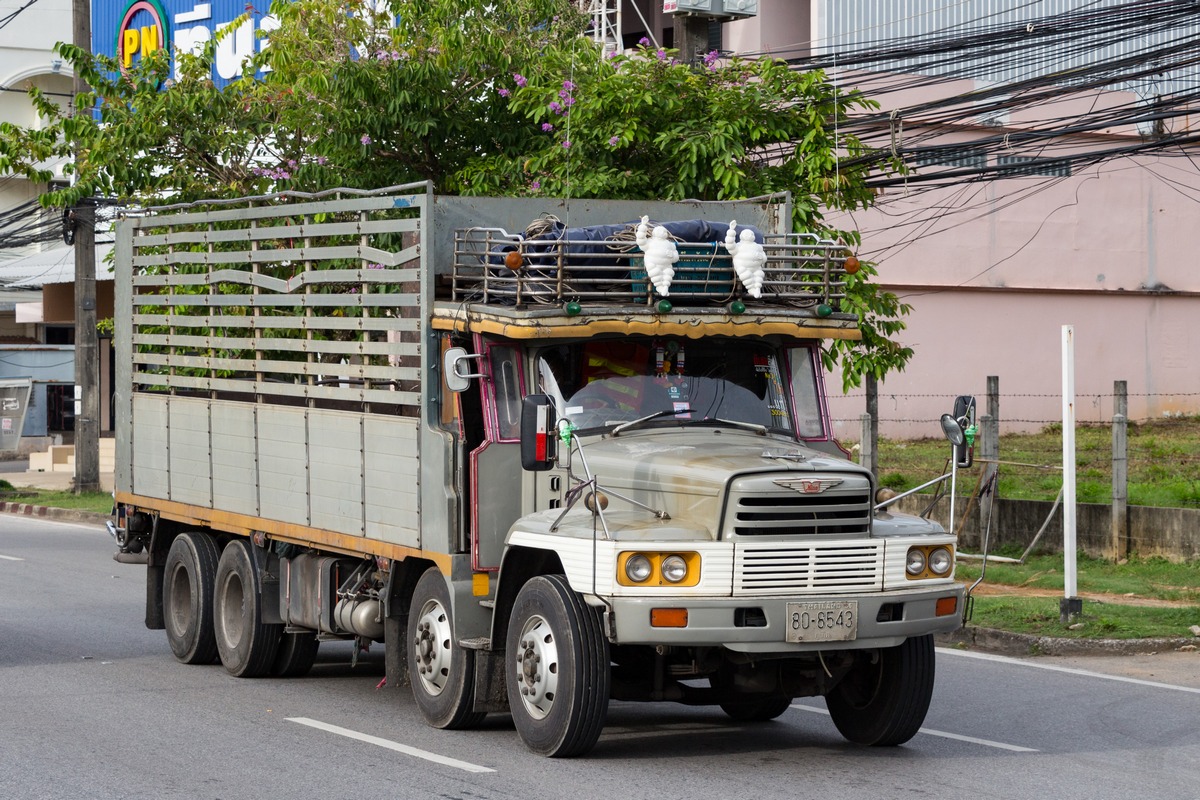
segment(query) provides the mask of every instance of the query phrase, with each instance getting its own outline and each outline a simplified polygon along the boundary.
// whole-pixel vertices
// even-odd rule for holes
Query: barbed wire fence
[[[1146,547],[1144,535],[1129,530],[1129,505],[1200,510],[1200,392],[1127,393],[1125,381],[1115,381],[1112,393],[1076,394],[1077,421],[1075,430],[1076,502],[1103,507],[1103,514],[1088,512],[1090,551],[1118,558]],[[959,472],[954,526],[972,540],[993,523],[996,500],[1014,498],[1041,501],[1040,518],[1015,513],[1009,505],[1002,516],[1008,528],[1015,524],[1019,530],[993,531],[994,541],[1023,547],[1035,544],[1047,529],[1059,527],[1063,482],[1062,417],[1039,418],[1027,413],[1004,419],[998,410],[1061,405],[1061,395],[1029,393],[1001,394],[998,378],[989,377],[987,390],[978,402],[974,467]],[[941,473],[948,465],[949,447],[890,438],[886,432],[900,424],[933,432],[939,430],[939,418],[911,418],[864,414],[857,418],[834,418],[839,430],[860,431],[853,455],[876,473],[881,486],[905,490]],[[940,394],[887,394],[895,408],[930,406],[930,399],[949,412],[956,398]],[[871,408],[869,391],[849,395]],[[882,429],[884,434],[875,439],[870,433]],[[949,504],[943,503],[938,513],[945,514]],[[1131,405],[1140,413],[1129,415]]]

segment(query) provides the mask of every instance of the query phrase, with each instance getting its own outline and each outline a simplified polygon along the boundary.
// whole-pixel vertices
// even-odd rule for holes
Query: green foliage
[[[1061,622],[1058,599],[1047,597],[999,597],[986,596],[976,598],[971,625],[1031,635],[1081,639],[1100,638],[1115,639],[1191,637],[1189,627],[1194,624],[1197,607],[1150,607],[1101,603],[1084,601],[1083,614],[1066,625]]]
[[[177,75],[170,76],[165,52],[142,60],[123,73],[115,62],[64,44],[56,49],[93,87],[68,114],[35,90],[30,94],[44,120],[35,130],[0,125],[0,168],[42,182],[51,178],[43,163],[72,158],[73,186],[42,197],[46,205],[69,206],[94,195],[147,205],[344,186],[371,188],[429,180],[442,193],[657,199],[734,199],[787,191],[794,197],[793,226],[857,247],[857,233],[827,229],[822,209],[857,209],[871,204],[862,144],[839,124],[854,110],[877,107],[857,92],[838,90],[821,71],[799,72],[772,58],[681,64],[673,51],[640,50],[607,59],[585,33],[588,20],[571,0],[391,0],[384,12],[341,0],[276,0],[270,9],[279,22],[266,46],[245,64],[242,78],[219,90],[210,78],[216,45],[240,20],[222,30],[200,55],[177,54]],[[860,315],[863,342],[834,341],[825,352],[826,363],[841,361],[847,387],[904,366],[913,351],[892,341],[910,308],[872,282],[873,264],[849,278],[841,310]]]

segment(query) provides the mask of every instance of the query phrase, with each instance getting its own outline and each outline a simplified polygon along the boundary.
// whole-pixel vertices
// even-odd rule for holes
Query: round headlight
[[[926,558],[924,553],[921,549],[913,547],[908,551],[905,569],[909,575],[918,575],[924,571],[926,564]]]
[[[953,559],[949,550],[944,547],[935,548],[929,555],[928,562],[929,570],[938,575],[946,575],[951,570],[953,563]]]
[[[672,555],[667,557],[662,561],[661,568],[662,575],[665,580],[672,583],[677,583],[685,579],[687,575],[687,565],[685,559],[678,555]]]
[[[626,576],[632,581],[636,583],[640,583],[646,581],[650,576],[652,572],[652,565],[650,560],[646,555],[636,554],[631,556],[626,560],[625,567]]]

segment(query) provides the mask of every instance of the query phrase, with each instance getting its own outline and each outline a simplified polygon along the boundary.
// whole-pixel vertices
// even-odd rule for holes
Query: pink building
[[[937,436],[937,419],[960,393],[978,395],[982,414],[987,376],[999,376],[1003,431],[1036,430],[1061,419],[1061,326],[1074,325],[1076,409],[1081,422],[1111,419],[1114,381],[1127,381],[1130,420],[1200,412],[1200,149],[1124,157],[1086,165],[1042,166],[1042,151],[1016,145],[978,157],[1019,169],[1020,176],[933,189],[924,184],[883,189],[873,210],[829,219],[832,224],[862,232],[860,256],[878,264],[880,282],[913,307],[900,341],[916,350],[908,368],[880,383],[880,434],[893,437]],[[759,0],[757,17],[721,25],[713,34],[723,49],[747,55],[765,53],[790,58],[825,52],[856,52],[854,43],[972,28],[984,22],[1036,31],[1041,17],[1115,5],[1056,0],[1035,4],[996,0],[967,4],[909,0]],[[991,113],[935,129],[911,119],[893,133],[903,145],[917,141],[927,146],[1018,134],[1044,126],[1046,120],[1139,102],[1136,93],[1090,91],[1054,103],[1001,114]],[[643,16],[664,45],[673,43],[673,17],[661,14],[661,3],[625,1],[624,39],[636,41]],[[857,441],[865,405],[862,389],[840,396],[840,376],[833,376],[831,406],[838,437]],[[953,96],[996,85],[994,80],[961,79],[932,88],[879,94],[885,112],[931,98],[931,91]],[[1128,127],[1095,131],[1055,145],[1084,151],[1143,142],[1146,131]],[[1116,39],[1099,57],[1115,58],[1143,43]],[[920,173],[963,166],[934,159],[916,165]],[[855,86],[864,76],[830,69],[843,87]],[[1189,121],[1177,118],[1165,123],[1175,132]],[[865,84],[879,88],[878,74]]]

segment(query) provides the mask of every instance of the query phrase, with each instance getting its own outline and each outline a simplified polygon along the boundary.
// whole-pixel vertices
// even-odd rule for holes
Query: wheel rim
[[[231,649],[237,647],[242,639],[245,625],[244,618],[244,590],[241,581],[235,573],[230,573],[227,577],[223,587],[221,609],[222,628],[225,641]]]
[[[190,577],[186,569],[181,565],[177,565],[170,575],[170,612],[169,617],[175,632],[182,636],[186,633],[189,628],[191,619],[191,584]]]
[[[557,691],[559,661],[555,635],[549,623],[541,616],[533,615],[523,624],[517,656],[518,677],[522,702],[527,712],[536,719],[542,719],[551,712]]]
[[[450,620],[444,607],[436,600],[430,599],[422,606],[418,620],[414,646],[420,685],[431,695],[439,695],[445,687],[449,678],[452,661],[452,632]]]

